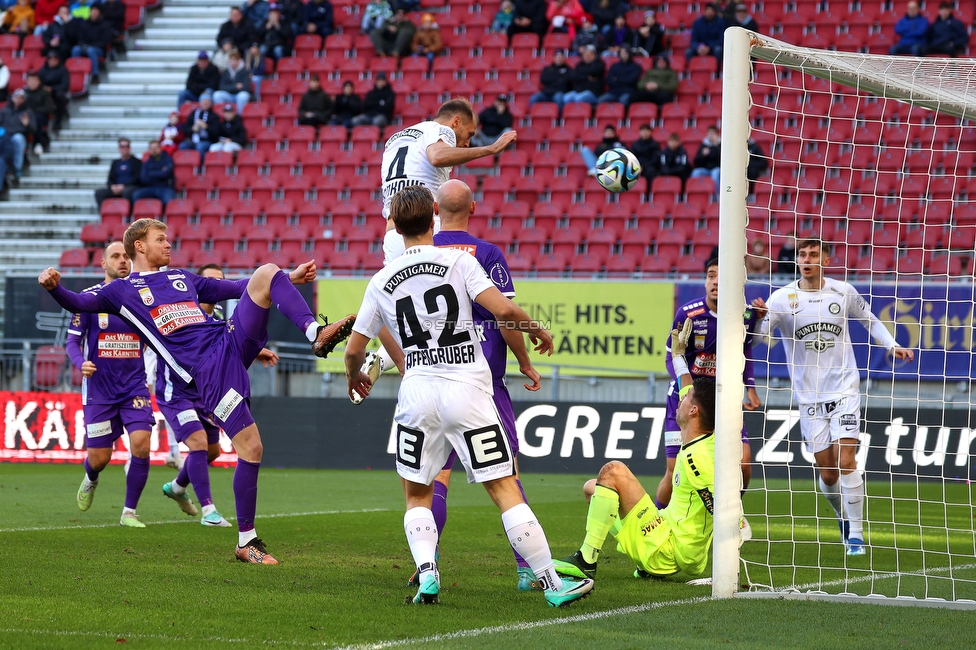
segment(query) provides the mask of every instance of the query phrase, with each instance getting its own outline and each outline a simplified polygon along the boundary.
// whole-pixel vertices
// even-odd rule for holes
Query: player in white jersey
[[[368,343],[386,325],[405,354],[405,370],[394,418],[397,429],[396,469],[403,480],[407,506],[403,527],[419,573],[420,587],[413,602],[427,604],[438,602],[439,580],[435,556],[438,534],[432,512],[433,482],[454,448],[463,464],[470,482],[482,483],[502,514],[502,521],[512,547],[527,561],[543,589],[550,606],[563,606],[590,593],[593,581],[561,579],[556,573],[544,531],[517,487],[513,454],[492,399],[492,377],[474,326],[472,300],[491,312],[502,326],[529,333],[537,345],[536,350],[552,354],[552,336],[496,288],[476,259],[463,250],[435,248],[433,238],[433,196],[425,186],[407,186],[393,197],[390,208],[393,221],[408,247],[404,254],[375,275],[370,282],[344,355],[349,392],[368,396],[372,381],[361,369]]]
[[[767,316],[762,325],[762,333],[769,335],[776,329],[780,331],[795,397],[800,409],[801,434],[808,449],[814,454],[819,475],[820,489],[835,511],[848,555],[864,555],[863,506],[865,491],[862,473],[857,469],[855,460],[860,428],[860,379],[849,331],[849,322],[852,318],[861,322],[876,341],[890,351],[896,359],[914,361],[914,352],[899,345],[855,288],[845,282],[824,277],[824,267],[829,261],[829,247],[818,239],[806,239],[797,245],[797,263],[800,279],[774,292],[769,299]]]

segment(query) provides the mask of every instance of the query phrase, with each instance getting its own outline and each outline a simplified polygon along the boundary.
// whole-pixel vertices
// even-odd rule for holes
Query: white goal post
[[[721,179],[719,202],[719,299],[718,312],[715,494],[712,593],[717,599],[737,596],[869,602],[976,609],[976,536],[972,532],[974,500],[968,481],[971,463],[967,446],[964,477],[951,485],[955,497],[928,498],[925,485],[952,481],[896,471],[866,473],[865,530],[879,541],[859,563],[822,547],[840,537],[833,513],[818,494],[810,459],[781,464],[788,476],[776,495],[767,485],[761,459],[754,459],[766,511],[751,517],[755,538],[740,549],[739,520],[742,508],[741,444],[746,295],[747,283],[757,284],[744,265],[753,238],[817,237],[822,223],[838,227],[822,240],[836,249],[839,262],[827,275],[899,296],[898,291],[928,282],[929,264],[953,262],[961,251],[949,238],[960,195],[975,161],[937,147],[938,137],[914,145],[904,140],[885,157],[887,136],[900,133],[897,115],[926,111],[928,122],[910,125],[906,116],[902,131],[931,133],[952,118],[960,135],[967,127],[959,120],[976,120],[976,59],[898,57],[809,49],[735,27],[726,30],[723,69]],[[750,136],[758,134],[777,151],[764,151],[774,169],[758,184],[747,178]],[[769,274],[777,252],[768,246],[764,284],[771,291],[795,279],[791,276]],[[859,468],[869,451],[885,456],[885,443],[863,434],[858,459]],[[954,188],[942,194],[926,181],[912,194],[907,181],[913,175]],[[945,167],[910,168],[905,159],[945,160]],[[938,235],[929,236],[928,214],[945,216]],[[959,282],[963,272],[937,271],[943,283]],[[780,125],[793,130],[786,149],[778,142]],[[856,184],[878,170],[877,190]],[[904,200],[916,209],[914,221],[907,221],[899,204]],[[802,502],[809,511],[795,516],[781,507]],[[918,239],[917,251],[900,246],[906,233]],[[870,264],[854,281],[846,273],[860,263]],[[778,394],[794,408],[787,379]],[[915,485],[914,498],[898,492],[905,482]],[[872,148],[875,157],[858,155],[858,142]],[[794,177],[789,176],[777,160],[791,161]],[[976,426],[966,425],[961,436],[976,437]],[[845,101],[858,107],[857,113],[841,110]],[[900,450],[888,437],[888,456]],[[884,407],[895,413],[895,393]],[[773,203],[781,199],[786,204],[778,215]],[[928,451],[924,437],[914,453]],[[957,459],[962,457],[965,439],[959,443]],[[889,158],[895,162],[890,170],[882,169]],[[845,194],[839,179],[851,183]],[[916,399],[923,394],[919,375]],[[931,410],[952,406],[940,401]],[[971,266],[976,250],[964,259]],[[893,319],[881,318],[890,331]],[[867,118],[861,109],[872,102]],[[793,225],[784,228],[788,211]],[[872,485],[888,492],[871,492]]]

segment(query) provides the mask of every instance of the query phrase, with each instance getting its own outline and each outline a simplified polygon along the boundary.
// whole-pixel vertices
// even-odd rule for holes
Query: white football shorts
[[[800,405],[800,430],[807,449],[812,453],[817,453],[826,449],[841,438],[858,438],[860,431],[860,393],[831,401]]]
[[[443,468],[453,448],[464,466],[469,483],[479,483],[515,475],[515,465],[511,448],[490,393],[469,384],[445,379],[432,379],[428,377],[406,378],[400,385],[397,408],[394,417],[397,431],[396,444],[396,469],[401,478],[428,486]]]

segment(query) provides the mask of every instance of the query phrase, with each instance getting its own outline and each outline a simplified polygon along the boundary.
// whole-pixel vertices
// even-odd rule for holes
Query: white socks
[[[822,477],[819,480],[820,490],[826,498],[835,512],[838,519],[844,519],[843,513],[842,502],[839,481],[831,486],[826,485]]]
[[[863,507],[865,494],[864,481],[860,470],[855,470],[848,474],[841,474],[839,482],[845,510],[850,524],[850,537],[863,540]]]
[[[169,484],[173,493],[177,495],[183,495],[186,491],[186,487],[179,485],[175,479]]]
[[[136,510],[124,506],[122,514],[123,518],[126,514],[136,514]]]
[[[422,583],[428,574],[432,573],[437,576],[435,557],[438,538],[437,528],[430,508],[416,507],[407,511],[404,516],[404,529],[414,561],[419,573],[418,578]]]
[[[249,542],[257,537],[255,529],[250,530],[245,532],[239,532],[239,538],[238,547],[243,547]]]
[[[543,588],[547,590],[558,590],[562,588],[562,581],[555,570],[545,534],[542,528],[528,504],[522,503],[502,513],[502,523],[513,549],[521,555],[530,566]]]
[[[211,513],[216,511],[215,505],[211,504],[210,505],[206,505],[202,507],[202,516],[205,517]]]
[[[313,321],[306,329],[305,334],[307,338],[310,343],[314,343],[316,339],[319,325],[317,321]]]

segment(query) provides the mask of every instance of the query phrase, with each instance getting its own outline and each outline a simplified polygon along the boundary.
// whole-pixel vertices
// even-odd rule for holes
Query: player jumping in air
[[[500,510],[504,529],[513,548],[530,566],[551,606],[563,606],[590,593],[592,580],[563,580],[556,574],[544,531],[516,484],[513,453],[492,399],[492,377],[473,322],[472,301],[487,309],[501,324],[529,333],[538,342],[537,351],[552,353],[552,336],[496,288],[473,256],[460,250],[437,248],[433,245],[433,197],[426,187],[412,186],[399,191],[391,202],[391,216],[408,249],[371,279],[344,356],[349,390],[367,396],[372,382],[361,369],[367,344],[384,325],[392,331],[405,356],[405,370],[394,418],[397,430],[397,471],[402,478],[407,504],[403,527],[419,574],[420,585],[414,603],[437,603],[439,596],[439,576],[435,557],[438,534],[432,511],[433,482],[454,447],[471,482],[481,483]]]
[[[85,475],[77,494],[77,504],[85,512],[91,507],[100,472],[110,463],[115,441],[127,430],[129,434],[130,466],[126,474],[126,496],[120,524],[127,527],[146,528],[135,512],[148,478],[151,429],[154,422],[142,355],[143,345],[131,326],[113,313],[75,313],[72,318],[66,345],[69,358],[82,374],[82,399],[86,431],[87,458],[84,463]],[[112,242],[104,250],[102,264],[105,274],[103,282],[85,290],[84,295],[93,296],[117,280],[123,281],[130,273],[130,261],[121,242]]]
[[[683,388],[676,414],[681,434],[681,446],[676,458],[671,502],[664,509],[658,509],[638,480],[624,463],[615,460],[604,465],[595,481],[589,482],[584,490],[592,489],[586,522],[586,535],[580,548],[573,556],[555,562],[557,572],[569,576],[595,578],[598,556],[609,533],[615,536],[618,549],[637,564],[637,575],[644,577],[662,577],[683,571],[691,576],[701,575],[707,565],[713,532],[715,384],[711,378],[696,377],[687,388]]]
[[[896,359],[914,361],[914,351],[901,347],[871,310],[867,303],[849,283],[824,277],[824,268],[829,262],[829,246],[819,240],[807,239],[799,242],[795,251],[800,279],[774,292],[769,299],[767,316],[761,327],[764,334],[780,331],[795,398],[799,406],[801,433],[808,450],[814,454],[819,475],[819,487],[835,512],[848,556],[866,554],[863,527],[864,479],[855,461],[860,429],[860,379],[849,331],[849,318],[858,319],[878,343],[890,351]]]
[[[455,179],[445,182],[436,193],[433,213],[441,218],[441,231],[433,236],[437,247],[458,249],[473,255],[502,294],[511,300],[516,294],[504,253],[496,246],[467,234],[468,221],[475,209],[471,190],[464,182]],[[539,374],[532,366],[522,333],[499,326],[490,312],[476,303],[473,307],[475,327],[482,331],[481,345],[492,375],[493,400],[516,461],[519,447],[512,400],[504,380],[507,362],[507,348],[511,348],[519,363],[520,371],[533,383],[524,385],[529,391],[536,391],[541,387]],[[457,456],[453,451],[444,468],[435,478],[432,511],[440,538],[447,520],[447,499],[452,467]],[[527,562],[515,552],[519,590],[531,590],[538,584]],[[528,502],[516,472],[516,482],[523,499]],[[416,572],[409,582],[410,586],[420,586]]]
[[[477,115],[466,99],[453,99],[440,106],[433,120],[420,123],[397,132],[387,140],[381,164],[383,203],[383,215],[387,220],[387,230],[384,241],[384,266],[404,252],[403,237],[396,231],[390,216],[390,201],[399,190],[407,186],[420,185],[427,187],[433,195],[449,178],[453,167],[501,152],[518,137],[515,131],[504,133],[491,146],[469,147],[470,140],[477,131]],[[383,372],[401,364],[399,351],[394,349],[392,337],[384,329],[379,337],[384,345],[375,353],[368,353],[363,370],[375,381]],[[440,230],[440,219],[435,215],[435,234]],[[352,397],[353,403],[361,403],[361,397],[356,393]]]
[[[176,478],[162,486],[164,495],[174,500],[184,512],[195,517],[199,512],[185,491],[192,482],[202,509],[201,524],[207,526],[227,527],[231,525],[217,510],[212,501],[208,467],[221,453],[219,444],[220,430],[207,415],[194,387],[175,379],[168,365],[159,363],[156,384],[158,388],[157,403],[167,421],[172,422],[178,441],[186,444],[190,451]],[[199,303],[203,312],[216,320],[225,321],[224,312],[221,304]],[[197,270],[197,275],[223,280],[225,275],[217,264],[208,264]],[[278,360],[278,355],[264,347],[256,356],[266,367],[275,365]]]
[[[667,342],[666,364],[672,379],[667,394],[665,432],[666,472],[657,489],[655,503],[659,509],[668,505],[671,497],[673,473],[676,458],[681,446],[681,435],[675,416],[679,400],[679,391],[690,385],[694,377],[704,376],[714,379],[716,370],[718,319],[718,259],[711,259],[706,264],[705,296],[686,303],[678,309],[673,324],[672,333]],[[742,407],[752,412],[761,407],[761,402],[756,391],[752,359],[752,336],[758,329],[766,311],[754,301],[753,306],[747,309],[744,319],[747,332],[745,347],[746,364],[742,374],[748,393]],[[743,491],[748,487],[751,476],[751,450],[746,429],[742,428],[742,457],[741,466]],[[743,516],[740,520],[740,532],[743,542],[751,538],[751,531],[746,520]]]
[[[246,369],[265,345],[271,304],[275,306],[306,335],[316,356],[326,356],[349,332],[355,317],[349,316],[331,325],[319,326],[293,283],[313,282],[316,274],[313,261],[301,265],[289,275],[270,263],[259,268],[249,279],[233,282],[202,277],[181,269],[159,270],[170,262],[170,246],[166,234],[166,224],[152,219],[140,219],[132,223],[124,234],[124,246],[132,261],[133,272],[122,281],[109,283],[96,293],[77,294],[62,287],[58,271],[50,267],[39,275],[39,282],[62,307],[74,312],[119,314],[159,356],[160,363],[166,363],[179,380],[194,387],[206,411],[232,440],[239,459],[233,480],[239,535],[235,556],[243,562],[277,564],[254,531],[258,476],[263,448],[257,427],[249,409],[249,379]],[[235,315],[225,323],[206,316],[199,303],[213,303],[232,298],[240,298]]]

